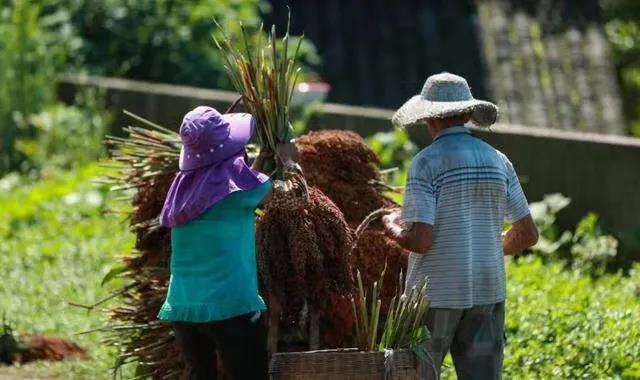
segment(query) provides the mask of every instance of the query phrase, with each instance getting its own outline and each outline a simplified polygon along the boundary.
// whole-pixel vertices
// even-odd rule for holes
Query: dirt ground
[[[55,375],[51,369],[33,365],[17,366],[4,366],[0,365],[0,380],[56,380],[62,378],[56,375]]]

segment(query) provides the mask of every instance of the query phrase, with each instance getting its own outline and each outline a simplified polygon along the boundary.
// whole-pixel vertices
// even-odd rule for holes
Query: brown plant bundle
[[[383,195],[382,190],[378,158],[359,135],[352,131],[330,130],[323,130],[309,133],[298,138],[296,142],[299,152],[299,160],[309,184],[319,188],[340,207],[348,222],[354,227],[360,225],[369,214],[382,208],[392,208],[398,206]],[[393,287],[397,282],[397,277],[401,271],[406,272],[407,254],[398,244],[387,236],[378,220],[372,220],[370,225],[362,231],[362,236],[358,237],[350,259],[353,267],[360,270],[365,286],[369,286],[378,279],[387,262],[387,268],[382,289],[383,311],[394,293]]]
[[[325,130],[312,132],[302,136],[295,141],[299,152],[299,162],[303,169],[308,183],[322,190],[340,209],[344,214],[347,221],[353,226],[358,225],[369,213],[390,203],[382,194],[380,186],[381,182],[381,175],[378,168],[379,162],[378,158],[359,135],[352,131]]]
[[[326,301],[328,294],[347,295],[352,289],[348,252],[352,242],[349,228],[341,212],[336,205],[318,189],[310,187],[308,201],[295,206],[278,202],[278,191],[267,204],[263,214],[258,219],[257,228],[258,258],[261,280],[264,293],[269,295],[279,306],[285,320],[295,321],[305,304],[322,316],[326,314]]]

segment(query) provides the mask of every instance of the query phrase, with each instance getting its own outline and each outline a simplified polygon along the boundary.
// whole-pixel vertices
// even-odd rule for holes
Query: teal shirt
[[[271,182],[267,182],[249,191],[236,191],[212,206],[199,217],[179,226],[172,228],[171,274],[167,297],[158,315],[160,320],[195,322],[201,323],[226,319],[256,311],[264,311],[266,306],[258,291],[256,254],[255,245],[255,209],[271,188]]]

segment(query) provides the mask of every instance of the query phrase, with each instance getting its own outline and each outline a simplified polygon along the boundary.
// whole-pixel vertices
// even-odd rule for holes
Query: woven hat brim
[[[392,117],[392,123],[398,126],[403,127],[415,124],[426,119],[442,118],[451,117],[469,112],[473,112],[471,119],[473,123],[481,127],[487,127],[495,123],[497,119],[499,111],[498,107],[494,104],[490,102],[474,99],[468,101],[452,102],[436,102],[423,99],[420,95],[416,95],[407,101]]]

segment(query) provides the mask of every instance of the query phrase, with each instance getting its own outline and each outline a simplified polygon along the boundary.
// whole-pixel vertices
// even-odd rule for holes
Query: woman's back
[[[256,256],[255,251],[255,209],[270,190],[271,182],[266,182],[251,190],[234,192],[212,206],[200,216],[185,223],[172,228],[171,278],[167,299],[160,313],[160,318],[175,321],[206,322],[225,319],[246,313],[264,310],[266,306],[258,293]]]

